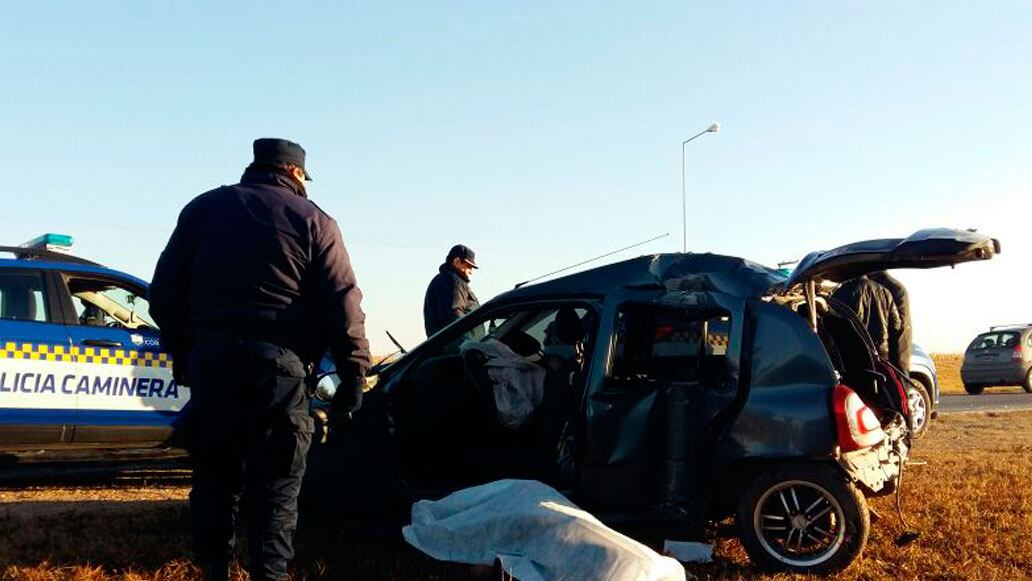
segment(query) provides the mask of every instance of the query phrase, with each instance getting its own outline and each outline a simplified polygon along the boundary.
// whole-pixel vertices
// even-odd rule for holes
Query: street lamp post
[[[687,139],[682,142],[682,207],[683,229],[683,252],[687,252],[687,213],[686,190],[686,145],[693,140],[707,133],[715,133],[720,131],[720,123],[714,122],[706,129]]]

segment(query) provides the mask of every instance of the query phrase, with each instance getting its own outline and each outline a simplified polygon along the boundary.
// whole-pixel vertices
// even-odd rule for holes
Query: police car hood
[[[840,282],[881,270],[904,268],[931,268],[955,265],[964,262],[990,259],[1001,251],[999,240],[974,231],[942,228],[920,230],[905,238],[878,239],[852,243],[829,250],[812,252],[801,261],[788,277],[781,289],[789,289],[808,280]]]

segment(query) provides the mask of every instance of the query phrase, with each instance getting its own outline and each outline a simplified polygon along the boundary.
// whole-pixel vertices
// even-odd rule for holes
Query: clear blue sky
[[[1005,254],[989,263],[900,277],[912,286],[917,340],[934,350],[959,351],[976,331],[991,323],[1032,319],[1032,301],[1028,300],[1032,167],[1032,3],[856,2],[394,2],[284,3],[114,2],[3,4],[0,31],[0,153],[9,174],[0,187],[2,241],[16,244],[47,230],[73,234],[80,254],[147,278],[183,204],[202,191],[237,180],[256,136],[283,136],[301,142],[308,149],[313,199],[339,220],[364,291],[374,351],[386,351],[385,327],[410,346],[422,339],[421,302],[425,286],[452,243],[472,245],[482,265],[473,286],[484,300],[524,279],[667,231],[672,236],[625,255],[680,249],[680,141],[719,120],[724,129],[689,144],[690,249],[745,256],[768,264],[859,239],[903,235],[926,226],[977,227],[1002,239]]]

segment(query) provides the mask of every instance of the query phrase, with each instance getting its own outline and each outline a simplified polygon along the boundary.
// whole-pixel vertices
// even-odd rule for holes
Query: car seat
[[[105,327],[107,323],[105,313],[97,306],[91,303],[84,303],[84,309],[79,318],[80,324],[86,326]]]
[[[579,372],[582,364],[580,355],[583,351],[583,345],[586,335],[583,323],[576,310],[570,307],[565,307],[558,310],[551,326],[552,334],[554,341],[551,345],[545,348],[543,365],[551,371]]]

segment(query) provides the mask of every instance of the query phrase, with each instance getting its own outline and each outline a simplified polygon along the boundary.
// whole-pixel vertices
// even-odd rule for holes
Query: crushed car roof
[[[774,269],[741,258],[707,253],[669,253],[643,256],[516,289],[497,297],[505,300],[541,296],[579,294],[599,294],[623,288],[654,289],[660,291],[714,291],[742,297],[762,297],[772,287],[785,281],[785,275]]]
[[[879,270],[899,268],[928,268],[951,265],[974,260],[987,260],[1001,251],[999,241],[977,232],[944,228],[918,230],[907,238],[880,239],[857,242],[826,251],[813,252],[806,256],[788,276],[782,272],[742,258],[708,253],[674,253],[647,255],[531,285],[524,286],[495,297],[498,301],[566,295],[600,295],[619,289],[633,288],[672,292],[714,291],[745,298],[759,298],[771,293],[784,292],[810,278],[837,282]]]

